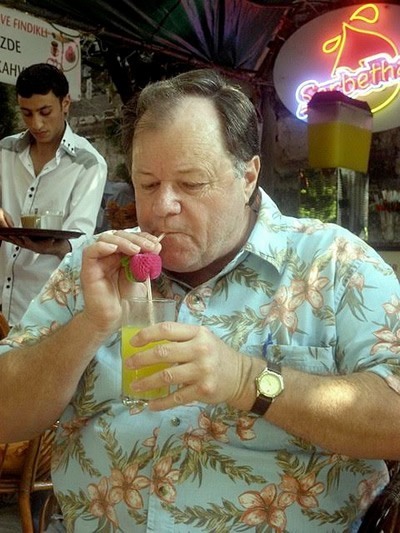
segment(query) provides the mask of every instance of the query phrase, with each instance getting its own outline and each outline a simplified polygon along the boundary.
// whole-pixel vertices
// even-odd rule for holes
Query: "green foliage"
[[[6,84],[0,83],[0,140],[6,136],[11,135],[16,127],[16,118],[15,95],[15,91],[14,87]]]
[[[336,177],[334,172],[320,170],[308,169],[300,173],[301,182],[300,187],[300,197],[299,216],[302,218],[316,218],[324,222],[336,222],[337,218],[337,192]]]

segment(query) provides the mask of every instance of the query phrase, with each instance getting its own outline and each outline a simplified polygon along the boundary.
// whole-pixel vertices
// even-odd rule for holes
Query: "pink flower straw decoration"
[[[124,268],[127,279],[131,281],[145,282],[147,287],[147,296],[149,300],[152,300],[151,280],[158,278],[162,270],[162,261],[159,255],[149,252],[143,252],[130,257],[124,256],[121,260],[121,264]],[[158,238],[159,243],[165,235],[163,232]]]
[[[140,282],[144,282],[148,278],[152,280],[157,278],[160,276],[162,268],[162,263],[161,258],[159,255],[149,252],[139,253],[131,257],[129,262],[130,269],[135,279]]]

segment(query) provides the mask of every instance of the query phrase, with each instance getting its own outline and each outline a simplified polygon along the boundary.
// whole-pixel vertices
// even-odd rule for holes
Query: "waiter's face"
[[[35,94],[28,99],[18,95],[18,103],[25,123],[30,132],[38,144],[58,144],[63,136],[65,125],[65,118],[69,109],[71,99],[67,96],[61,99],[56,96],[51,90],[47,95]]]

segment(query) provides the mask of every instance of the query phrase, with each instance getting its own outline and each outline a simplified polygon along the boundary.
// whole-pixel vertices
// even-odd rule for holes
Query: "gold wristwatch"
[[[251,412],[261,416],[265,415],[265,414],[273,401],[284,389],[284,384],[281,372],[281,365],[278,363],[268,362],[268,366],[258,375],[255,381],[256,382],[257,396],[256,400],[251,409]]]

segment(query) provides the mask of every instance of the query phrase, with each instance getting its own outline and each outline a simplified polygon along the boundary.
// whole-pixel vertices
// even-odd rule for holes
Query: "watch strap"
[[[281,375],[281,364],[276,362],[268,361],[267,366],[267,370],[269,370]]]
[[[274,399],[275,398],[268,397],[264,395],[259,393],[250,411],[255,414],[260,416],[264,416]],[[269,362],[266,369],[281,375],[281,366],[279,363]]]

